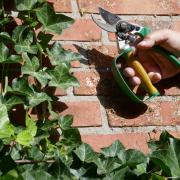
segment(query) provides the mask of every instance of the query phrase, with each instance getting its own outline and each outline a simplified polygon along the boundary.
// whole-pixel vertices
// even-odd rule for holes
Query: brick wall
[[[122,94],[114,81],[110,70],[111,62],[117,54],[116,44],[114,35],[106,32],[97,27],[91,20],[91,13],[98,15],[97,7],[100,6],[120,15],[125,19],[145,25],[150,26],[153,30],[157,29],[166,28],[180,30],[180,0],[140,0],[136,1],[132,0],[48,0],[54,3],[54,7],[57,12],[64,13],[76,19],[76,22],[68,29],[64,31],[62,35],[55,35],[53,41],[60,41],[66,49],[70,49],[81,54],[85,57],[79,62],[75,60],[72,64],[72,70],[80,83],[80,88],[70,88],[65,92],[59,89],[55,93],[60,96],[61,102],[59,108],[64,115],[69,113],[74,115],[74,126],[79,128],[83,141],[92,145],[95,150],[99,151],[101,147],[110,145],[114,140],[118,139],[128,148],[134,148],[143,150],[144,152],[148,152],[148,148],[146,142],[151,138],[158,138],[161,131],[165,129],[177,136],[180,136],[180,106],[179,76],[162,82],[157,85],[162,95],[156,99],[152,100],[145,105],[135,105],[124,99]]]

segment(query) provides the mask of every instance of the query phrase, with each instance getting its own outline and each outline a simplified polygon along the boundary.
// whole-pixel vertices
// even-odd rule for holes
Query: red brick
[[[180,125],[180,120],[179,122],[180,117],[179,110],[180,105],[180,101],[176,100],[177,101],[163,101],[147,102],[147,106],[134,104],[132,102],[128,102],[112,101],[109,100],[105,105],[109,121],[110,126],[121,126],[119,127],[128,126],[157,126],[176,125]]]
[[[64,111],[59,114],[65,115],[68,114],[72,114],[74,117],[73,126],[80,127],[86,127],[93,126],[91,127],[97,126],[101,126],[101,117],[100,106],[99,102],[95,101],[73,101],[69,102],[65,102],[67,108],[61,109],[62,108],[61,106],[57,109],[62,110]]]
[[[88,47],[87,54],[87,58],[89,62],[90,66],[90,67],[103,68],[111,67],[112,62],[118,54],[117,46],[116,45],[114,46],[108,46],[102,45],[104,46],[98,46]]]
[[[101,29],[90,19],[79,19],[75,21],[75,23],[65,30],[64,31],[61,35],[55,35],[53,38],[53,40],[69,40],[86,41],[99,41],[101,38]]]
[[[110,134],[90,134],[82,135],[82,141],[91,145],[95,151],[100,152],[102,148],[110,146],[115,140],[119,140],[125,147],[127,149],[136,149],[141,151],[147,154],[150,150],[148,147],[147,142],[151,140],[159,140],[160,134],[163,132],[160,130],[156,130],[158,131],[153,131],[149,133],[128,133]],[[171,132],[167,131],[176,138],[180,138],[180,132],[170,131]]]
[[[71,0],[47,0],[48,2],[53,3],[54,8],[56,12],[72,12],[71,4]]]
[[[133,0],[105,0],[101,1],[97,0],[78,0],[80,10],[82,14],[85,13],[98,13],[98,6],[102,7],[112,12],[112,13],[121,14],[167,14],[179,14],[180,12],[180,8],[179,4],[177,0],[160,0],[162,1],[156,0],[150,0],[152,1],[142,0],[135,1]]]
[[[111,72],[98,72],[94,70],[95,71],[85,72],[75,72],[75,76],[78,80],[80,84],[80,87],[78,88],[74,88],[74,94],[77,95],[99,95],[108,96],[112,95],[112,96],[116,95],[120,95],[120,91],[121,92],[117,86],[117,85],[113,79],[112,74]]]
[[[145,153],[149,152],[148,151],[147,140],[148,142],[148,134],[142,133],[123,133],[119,134],[97,134],[99,135],[92,134],[86,135],[82,135],[82,141],[89,144],[93,147],[94,150],[99,152],[101,148],[106,147],[112,144],[115,140],[119,140],[127,149],[137,149],[142,151]]]
[[[58,88],[56,88],[54,94],[54,95],[59,96],[66,96],[67,94],[65,90]]]

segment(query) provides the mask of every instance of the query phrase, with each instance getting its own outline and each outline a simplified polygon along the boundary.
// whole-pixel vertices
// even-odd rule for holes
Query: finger
[[[148,75],[152,82],[153,83],[158,83],[162,78],[161,74],[156,72],[149,72]]]
[[[134,69],[130,67],[126,67],[123,71],[123,74],[127,77],[131,77],[135,76],[135,73]]]
[[[136,86],[141,84],[141,81],[139,77],[135,76],[131,78],[130,77],[129,81],[131,85]]]
[[[143,41],[142,41],[138,44],[138,48],[144,49],[148,49],[154,46],[155,45],[162,44],[160,43],[168,41],[170,34],[170,30],[166,29],[168,30],[162,30],[156,31],[150,34],[143,39]]]

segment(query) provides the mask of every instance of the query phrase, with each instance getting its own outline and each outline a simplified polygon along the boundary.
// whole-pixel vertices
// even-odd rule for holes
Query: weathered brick
[[[58,111],[62,113],[59,114],[65,115],[68,114],[72,114],[74,117],[73,126],[80,127],[86,127],[93,126],[91,127],[97,126],[101,126],[101,118],[100,105],[98,101],[67,101],[69,102],[64,102],[66,107],[64,108],[60,105],[61,106],[57,107]],[[64,112],[61,112],[62,111]]]
[[[106,96],[122,95],[121,92],[117,86],[117,85],[113,79],[112,74],[111,72],[98,72],[94,70],[95,71],[85,72],[75,72],[75,76],[78,80],[80,84],[80,87],[76,88],[74,88],[74,94],[77,95],[102,95]]]
[[[93,147],[94,150],[99,152],[101,148],[106,147],[112,144],[115,140],[119,140],[127,149],[138,149],[144,152],[145,153],[149,152],[148,151],[147,140],[148,142],[148,134],[144,133],[121,133],[119,134],[96,134],[82,135],[82,141],[89,144]]]
[[[121,14],[158,14],[156,15],[163,14],[179,14],[180,12],[180,8],[179,4],[177,0],[153,0],[149,1],[145,0],[140,0],[136,1],[132,0],[100,0],[102,1],[96,0],[78,0],[79,5],[81,13],[98,13],[98,6],[102,7],[112,12],[112,13]]]
[[[72,12],[71,1],[72,0],[47,0],[48,2],[53,3],[54,8],[56,12]]]
[[[101,38],[101,29],[90,19],[77,19],[74,24],[69,27],[70,28],[65,29],[61,35],[55,35],[53,38],[53,40],[66,40],[89,41],[99,41]]]
[[[158,126],[175,125],[179,125],[180,123],[179,119],[180,119],[179,109],[180,105],[180,101],[176,100],[177,101],[161,101],[147,102],[147,107],[146,105],[142,105],[134,104],[131,102],[127,102],[121,101],[123,102],[117,101],[109,100],[103,105],[105,106],[109,121],[110,126],[121,126],[119,127],[128,126],[154,126],[152,125]]]

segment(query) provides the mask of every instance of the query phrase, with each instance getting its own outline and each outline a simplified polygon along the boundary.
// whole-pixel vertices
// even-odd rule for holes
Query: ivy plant
[[[52,93],[51,88],[57,88],[66,89],[71,86],[79,86],[78,82],[72,74],[70,70],[70,62],[81,58],[81,56],[66,50],[57,42],[53,43],[52,39],[54,34],[59,34],[75,21],[71,18],[61,14],[56,14],[51,3],[44,0],[0,0],[0,81],[1,85],[0,98],[0,179],[5,180],[53,180],[58,179],[63,180],[78,179],[131,180],[139,179],[146,180],[150,179],[155,180],[176,179],[180,178],[180,140],[172,136],[166,132],[162,133],[159,141],[152,141],[148,143],[152,153],[147,155],[135,149],[126,149],[119,141],[115,141],[111,146],[104,148],[98,153],[93,150],[89,145],[82,142],[78,129],[72,127],[73,117],[70,115],[60,116],[58,112],[54,110],[54,104],[58,102],[58,98]]]

